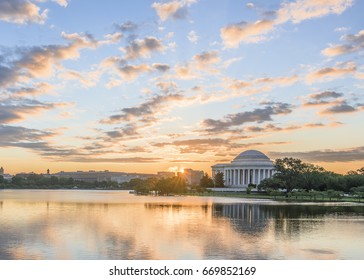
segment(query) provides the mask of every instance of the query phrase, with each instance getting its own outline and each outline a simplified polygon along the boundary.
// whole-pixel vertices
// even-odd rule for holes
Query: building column
[[[247,185],[251,184],[250,183],[250,169],[248,169],[248,178]]]
[[[237,169],[237,179],[238,177],[237,185],[240,186],[241,179],[240,178],[240,169]]]
[[[235,182],[235,186],[238,186],[239,184],[239,169],[235,169],[235,175],[236,179]]]
[[[261,180],[261,175],[260,177],[261,173],[260,175],[261,171],[261,169],[258,169],[258,180],[257,184],[259,184]]]
[[[253,179],[252,183],[255,184],[256,184],[256,170],[254,167],[253,172]]]
[[[232,187],[235,183],[234,174],[234,169],[232,169]]]
[[[245,169],[242,169],[242,186],[244,186],[245,182]]]
[[[236,171],[237,170],[233,169],[233,186],[237,185],[236,184]]]

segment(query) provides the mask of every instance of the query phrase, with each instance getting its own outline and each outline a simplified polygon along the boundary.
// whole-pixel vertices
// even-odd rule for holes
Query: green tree
[[[314,189],[317,189],[320,184],[320,181],[323,177],[324,172],[326,172],[325,169],[319,166],[308,163],[302,163],[301,169],[300,171],[300,175],[302,187],[304,189],[307,191]]]
[[[298,187],[299,181],[299,176],[302,172],[303,168],[303,164],[301,160],[300,159],[290,158],[285,158],[281,159],[276,159],[274,165],[277,172],[274,176],[282,182],[282,186],[286,189],[287,193],[292,191],[293,188]]]
[[[213,188],[214,186],[214,182],[212,178],[211,179],[207,173],[206,172],[202,178],[201,178],[199,186],[202,191],[206,190],[208,188]]]
[[[214,183],[216,188],[221,188],[225,187],[224,182],[224,174],[221,172],[217,172],[214,177]]]
[[[21,176],[15,175],[17,176],[12,177],[12,184],[17,186],[21,186],[25,184],[25,179]]]
[[[276,190],[284,188],[282,181],[278,178],[274,176],[274,177],[263,179],[258,186],[259,189],[262,189],[267,191],[268,189],[272,190]]]

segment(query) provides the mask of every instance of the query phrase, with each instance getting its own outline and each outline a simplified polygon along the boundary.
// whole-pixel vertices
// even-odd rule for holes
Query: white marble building
[[[223,164],[217,164],[212,167],[212,176],[214,177],[216,173],[220,172],[224,174],[224,178],[225,186],[232,187],[237,187],[246,188],[250,184],[254,184],[258,185],[262,180],[266,178],[270,178],[275,172],[274,168],[273,163],[266,155],[261,152],[254,150],[248,150],[239,154],[231,163]]]

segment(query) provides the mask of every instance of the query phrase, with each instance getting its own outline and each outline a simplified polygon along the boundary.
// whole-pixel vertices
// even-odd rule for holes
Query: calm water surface
[[[0,190],[0,259],[170,259],[354,259],[364,259],[364,206],[359,204],[304,204],[280,203],[269,201],[225,198],[185,197],[158,197],[136,196],[123,191],[100,191],[66,190],[55,191],[41,190]]]

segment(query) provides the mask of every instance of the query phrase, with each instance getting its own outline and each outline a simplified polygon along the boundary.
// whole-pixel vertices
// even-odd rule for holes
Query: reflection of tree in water
[[[184,208],[198,208],[202,210],[206,213],[207,213],[210,207],[210,205],[206,204],[201,204],[203,205],[198,204],[198,205],[191,204],[187,204],[169,203],[145,203],[144,206],[146,209],[151,210],[159,210],[163,209],[175,211],[179,211],[183,209]]]
[[[364,216],[364,206],[352,206],[306,205],[270,205],[248,204],[213,204],[213,209],[212,214],[216,217],[224,217],[229,218],[233,228],[243,234],[255,235],[259,235],[264,233],[270,221],[273,221],[273,228],[276,234],[285,238],[298,238],[300,233],[314,230],[319,226],[325,223],[325,219],[334,218],[339,218],[342,216]]]

